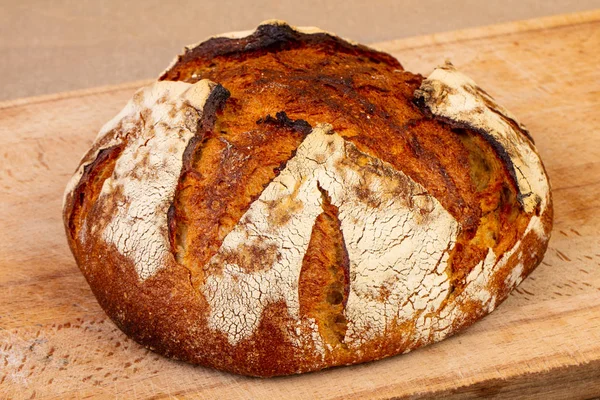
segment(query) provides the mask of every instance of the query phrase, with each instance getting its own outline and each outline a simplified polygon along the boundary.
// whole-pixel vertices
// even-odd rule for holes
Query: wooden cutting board
[[[397,56],[408,70],[426,74],[448,57],[513,112],[530,128],[551,178],[555,205],[555,227],[548,252],[539,268],[492,314],[464,332],[438,344],[378,362],[298,376],[264,380],[242,377],[164,359],[126,338],[100,309],[68,250],[61,222],[61,197],[66,182],[102,124],[118,112],[136,88],[144,82],[0,103],[0,398],[66,398],[111,397],[139,399],[185,398],[386,399],[437,397],[498,397],[585,398],[600,394],[600,11],[596,11],[382,43],[376,46]]]

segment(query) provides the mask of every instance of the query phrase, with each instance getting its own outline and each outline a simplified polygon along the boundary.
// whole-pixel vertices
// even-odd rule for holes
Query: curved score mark
[[[112,174],[117,160],[123,149],[124,145],[118,145],[105,148],[100,150],[94,160],[89,164],[85,166],[79,182],[72,193],[71,209],[69,213],[68,223],[69,233],[72,239],[76,239],[83,224],[86,218],[99,196],[105,180],[109,178]]]

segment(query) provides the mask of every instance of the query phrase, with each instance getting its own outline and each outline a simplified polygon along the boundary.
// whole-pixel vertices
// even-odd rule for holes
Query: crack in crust
[[[284,111],[276,112],[276,116],[274,119],[269,113],[265,118],[261,118],[255,122],[258,124],[272,124],[276,126],[289,128],[301,133],[307,135],[311,132],[312,128],[309,123],[304,120],[300,119],[296,120],[291,120]]]

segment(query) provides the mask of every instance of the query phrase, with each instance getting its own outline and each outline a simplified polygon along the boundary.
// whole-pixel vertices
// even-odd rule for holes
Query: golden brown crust
[[[311,238],[306,252],[303,259],[298,285],[298,292],[300,304],[300,313],[303,318],[312,318],[317,322],[319,333],[329,345],[345,347],[344,340],[347,328],[347,321],[343,311],[348,301],[350,281],[350,262],[339,220],[339,208],[331,204],[331,200],[326,190],[319,188],[323,199],[322,205],[323,211],[316,219],[311,234]]]
[[[145,127],[118,125],[105,134],[83,160],[81,174],[65,197],[64,220],[72,253],[104,310],[124,332],[149,348],[167,356],[238,373],[259,376],[269,376],[312,371],[332,366],[364,362],[404,352],[449,336],[487,314],[542,260],[552,223],[552,206],[550,197],[540,215],[525,212],[512,159],[500,143],[481,129],[434,115],[416,94],[425,78],[405,71],[393,57],[324,33],[301,33],[284,24],[265,24],[245,39],[213,38],[188,51],[159,79],[189,83],[216,82],[202,107],[180,160],[181,168],[167,216],[168,253],[159,269],[141,280],[135,260],[123,254],[119,242],[111,243],[101,234],[120,199],[129,200],[117,189],[109,201],[100,195],[105,181],[115,174],[115,163],[136,133],[126,134]],[[428,308],[386,323],[385,332],[353,343],[347,311],[353,276],[346,235],[341,226],[342,212],[330,193],[319,185],[321,209],[312,226],[297,281],[299,323],[294,317],[289,303],[279,298],[266,303],[251,335],[233,337],[214,327],[213,302],[201,288],[226,273],[225,265],[240,265],[241,274],[261,274],[283,257],[271,241],[242,243],[233,251],[223,250],[223,241],[241,224],[248,224],[248,211],[295,155],[302,142],[324,121],[346,142],[347,165],[339,168],[363,168],[365,176],[395,169],[413,183],[412,189],[399,185],[393,197],[403,197],[417,186],[438,202],[459,227],[435,266],[448,276],[448,291],[435,310]],[[293,192],[287,201],[268,204],[271,224],[284,226],[305,206]],[[373,209],[387,208],[380,193],[365,184],[356,186],[351,197]],[[490,293],[485,300],[470,292],[493,258],[497,267],[484,290]],[[370,294],[377,302],[392,299],[393,285],[382,284],[379,290]],[[410,197],[408,207],[427,215],[435,204],[424,207],[411,204],[420,200]],[[539,218],[542,234],[531,228],[533,218]],[[426,329],[423,324],[432,320],[439,324]],[[514,130],[528,136],[514,120]],[[219,263],[210,262],[218,254]],[[382,160],[375,167],[372,159]]]
[[[225,107],[235,107],[235,129],[244,132],[252,131],[256,121],[268,114],[285,111],[290,119],[303,119],[313,126],[321,122],[332,123],[334,130],[364,150],[393,165],[427,188],[456,217],[471,228],[479,216],[468,182],[462,178],[468,171],[465,162],[467,155],[448,127],[435,122],[411,102],[415,91],[421,85],[422,77],[402,70],[400,63],[390,56],[362,46],[352,46],[338,38],[322,33],[309,35],[295,32],[287,25],[263,25],[248,39],[239,40],[222,38],[211,39],[186,53],[159,79],[192,82],[208,78],[223,85],[232,93],[231,103]]]
[[[266,186],[285,165],[310,127],[297,122],[295,126],[288,124],[284,113],[280,115],[280,120],[268,118],[260,123],[255,122],[252,130],[245,131],[233,130],[227,116],[233,121],[238,110],[229,105],[236,101],[233,99],[225,106],[224,115],[218,115],[216,127],[205,134],[202,140],[198,140],[189,147],[190,153],[185,157],[183,170],[179,182],[174,204],[173,223],[177,259],[192,271],[192,280],[194,284],[200,284],[204,275],[218,272],[203,270],[211,257],[216,253],[225,237]]]

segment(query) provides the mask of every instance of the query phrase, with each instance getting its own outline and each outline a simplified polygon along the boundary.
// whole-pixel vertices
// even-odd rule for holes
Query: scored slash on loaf
[[[449,336],[491,312],[542,260],[552,227],[552,205],[548,180],[530,134],[512,115],[449,63],[434,70],[427,79],[405,71],[395,58],[314,28],[294,28],[280,21],[266,21],[253,32],[235,33],[213,38],[186,49],[162,75],[159,81],[138,91],[122,111],[102,129],[65,190],[64,219],[69,243],[77,262],[104,310],[125,333],[149,348],[170,357],[238,373],[259,376],[282,375],[368,361],[408,351]]]

